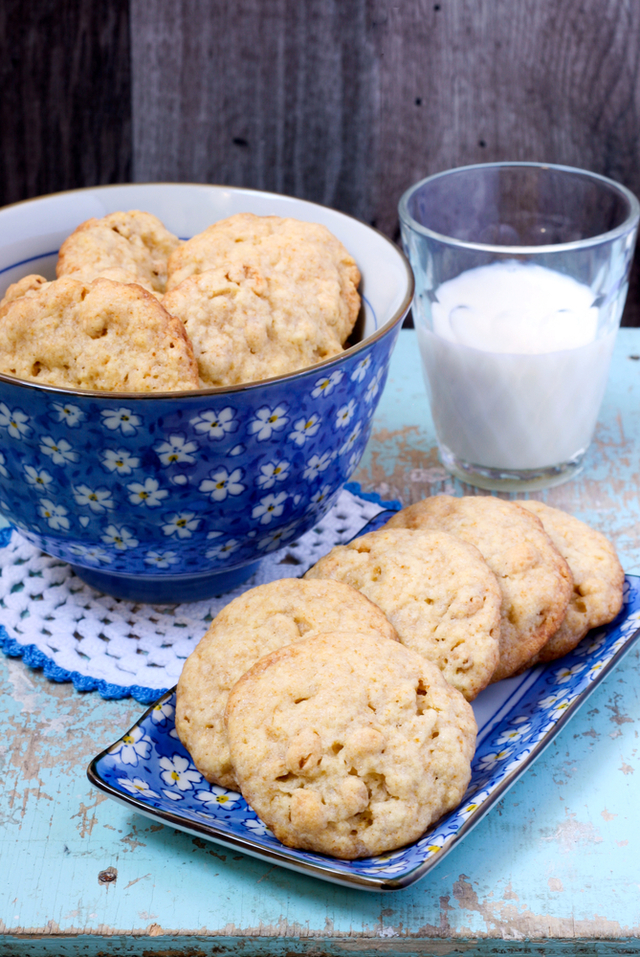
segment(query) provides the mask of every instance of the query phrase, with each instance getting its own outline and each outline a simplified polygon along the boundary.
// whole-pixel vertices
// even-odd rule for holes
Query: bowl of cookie
[[[390,356],[413,293],[413,276],[402,251],[376,230],[339,212],[289,197],[230,187],[189,184],[150,184],[98,187],[43,197],[0,209],[0,501],[0,513],[37,548],[70,563],[83,581],[116,597],[158,603],[196,600],[219,594],[249,578],[263,557],[305,533],[324,515],[360,461],[385,382]]]

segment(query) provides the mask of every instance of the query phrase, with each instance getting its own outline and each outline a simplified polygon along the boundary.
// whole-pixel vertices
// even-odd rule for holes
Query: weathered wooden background
[[[108,182],[162,180],[228,183],[288,193],[340,208],[397,237],[397,200],[407,186],[427,174],[466,163],[504,159],[548,161],[583,167],[613,177],[640,194],[640,3],[633,0],[211,0],[3,0],[0,4],[0,131],[0,204],[63,189]],[[624,323],[640,326],[640,285],[635,273]]]

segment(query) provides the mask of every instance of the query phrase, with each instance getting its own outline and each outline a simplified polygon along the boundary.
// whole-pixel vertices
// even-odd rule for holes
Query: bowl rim
[[[354,216],[313,201],[254,188],[211,183],[196,183],[165,181],[152,181],[136,183],[113,183],[43,194],[0,207],[0,212],[43,200],[68,195],[73,195],[120,188],[164,187],[165,186],[228,190],[245,193],[251,193],[266,197],[276,197],[302,202],[307,205],[330,211],[338,216],[355,222],[380,236],[400,258],[406,272],[407,286],[402,302],[387,321],[371,335],[346,349],[341,353],[291,373],[234,385],[177,391],[123,392],[68,388],[26,380],[0,372],[0,381],[16,386],[59,395],[111,398],[121,401],[184,398],[210,396],[219,396],[258,389],[270,384],[288,383],[316,372],[328,369],[374,344],[405,318],[413,300],[415,281],[411,266],[402,248],[375,227]]]

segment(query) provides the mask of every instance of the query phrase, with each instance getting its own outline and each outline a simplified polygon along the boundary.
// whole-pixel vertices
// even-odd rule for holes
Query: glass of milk
[[[604,177],[578,169],[531,163],[494,163],[454,169],[422,180],[403,194],[399,206],[403,245],[414,270],[416,285],[413,312],[441,458],[446,468],[465,482],[487,489],[525,491],[560,484],[579,472],[594,431],[626,295],[640,210],[636,197],[624,187]]]

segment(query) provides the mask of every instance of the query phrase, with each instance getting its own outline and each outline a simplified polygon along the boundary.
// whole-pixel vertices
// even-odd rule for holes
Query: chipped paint
[[[34,713],[37,709],[37,694],[36,687],[30,678],[28,673],[19,661],[9,659],[7,665],[9,680],[11,683],[14,700],[20,704],[20,713]]]
[[[81,802],[77,813],[71,816],[71,820],[79,818],[77,826],[81,838],[90,836],[98,819],[94,813],[89,817],[90,812],[95,810],[107,797],[103,794],[96,794],[94,804],[86,805]]]
[[[543,838],[543,840],[556,842],[565,853],[575,850],[577,846],[583,846],[602,842],[603,838],[595,828],[592,822],[579,822],[574,814],[566,811],[566,819],[558,825],[552,836]]]

